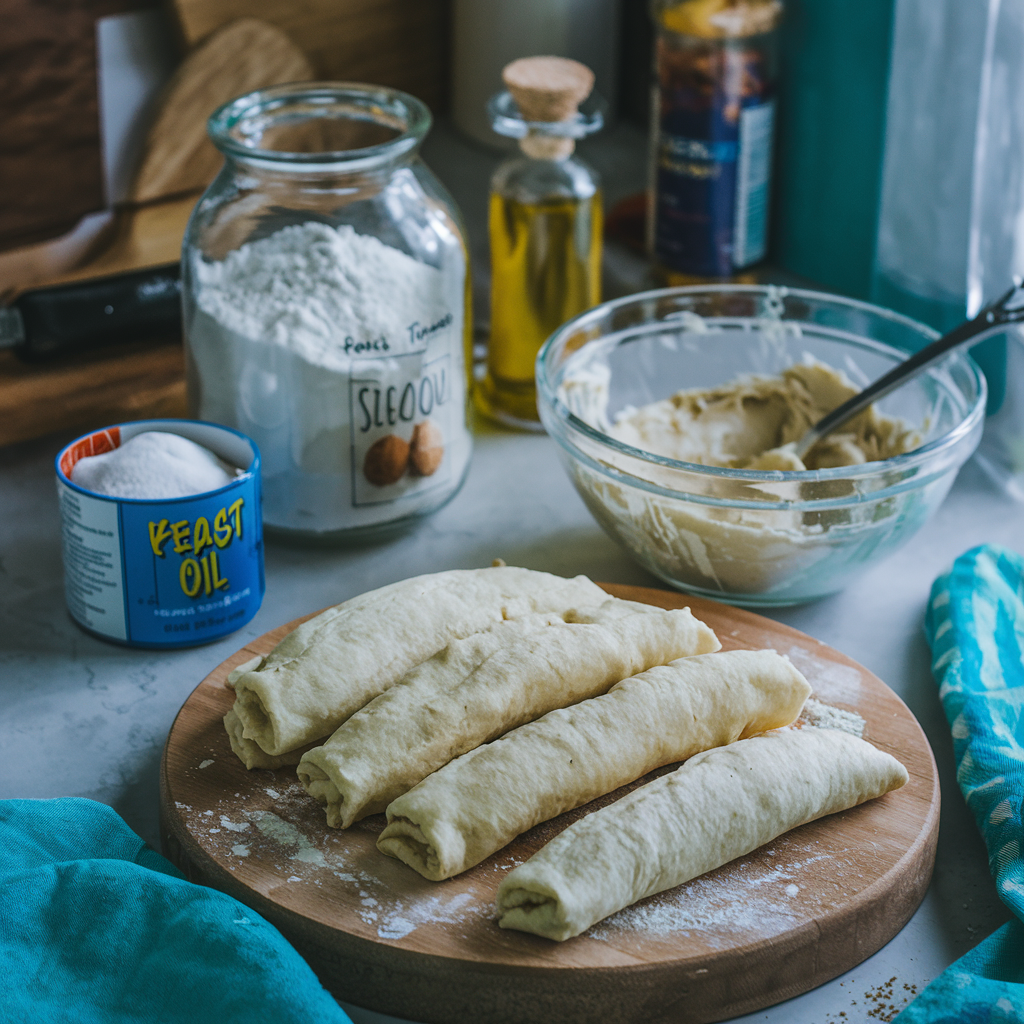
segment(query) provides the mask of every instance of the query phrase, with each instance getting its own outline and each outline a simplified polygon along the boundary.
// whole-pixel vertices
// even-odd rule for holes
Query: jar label
[[[110,501],[92,498],[58,482],[58,496],[61,512],[66,601],[72,616],[83,625],[95,632],[121,640],[127,640],[120,531],[117,504]]]
[[[655,248],[657,254],[668,267],[692,274],[723,277],[764,257],[767,239],[767,209],[775,103],[771,101],[740,110],[734,138],[713,140],[689,138],[663,132],[659,137],[657,151]]]
[[[744,108],[740,116],[736,203],[732,260],[736,268],[745,267],[764,258],[767,246],[767,218],[774,117],[774,101],[757,106]]]
[[[359,506],[390,502],[450,483],[451,459],[446,457],[448,442],[460,425],[455,418],[462,415],[461,390],[456,388],[450,352],[429,359],[423,350],[382,360],[365,360],[354,364],[350,385],[352,505]]]
[[[701,277],[727,277],[764,257],[766,246],[767,211],[774,116],[774,73],[769,52],[755,40],[711,42],[662,30],[656,44],[657,81],[653,91],[652,244],[660,263],[673,270]]]
[[[451,494],[466,472],[472,444],[467,421],[464,319],[466,304],[464,252],[453,222],[436,213],[405,170],[395,178],[393,217],[409,201],[408,217],[428,217],[416,246],[431,264],[343,223],[335,227],[311,220],[241,244],[221,260],[205,260],[197,248],[188,250],[194,274],[185,299],[190,366],[190,394],[197,416],[241,430],[258,445],[263,458],[264,520],[268,526],[320,537],[380,525],[430,511]]]

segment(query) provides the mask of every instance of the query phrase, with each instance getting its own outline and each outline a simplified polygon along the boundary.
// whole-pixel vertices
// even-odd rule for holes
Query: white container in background
[[[547,55],[571,58],[588,66],[596,75],[595,93],[612,102],[616,96],[619,13],[618,0],[455,0],[453,16],[453,61],[452,100],[454,121],[463,132],[492,149],[502,143],[492,130],[486,108],[487,100],[502,89],[501,70],[506,64],[521,57]]]

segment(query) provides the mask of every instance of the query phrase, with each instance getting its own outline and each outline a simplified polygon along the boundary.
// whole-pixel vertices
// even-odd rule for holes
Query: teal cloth
[[[895,1019],[902,1024],[1004,1024],[1024,1022],[1024,787],[1024,557],[1008,549],[982,545],[957,558],[950,573],[939,578],[933,586],[925,626],[942,703],[951,728],[959,785],[985,840],[991,870],[999,895],[1017,917],[952,965]]]
[[[349,1024],[349,1018],[322,987],[313,972],[276,929],[238,901],[215,890],[190,883],[171,864],[146,845],[109,806],[82,799],[0,801],[0,1019],[7,1024],[143,1024],[147,1022],[202,1024]]]

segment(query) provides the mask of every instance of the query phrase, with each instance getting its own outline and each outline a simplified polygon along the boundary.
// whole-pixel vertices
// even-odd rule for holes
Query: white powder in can
[[[308,532],[329,532],[386,522],[437,506],[459,482],[468,463],[471,442],[465,416],[465,371],[462,340],[465,264],[460,245],[434,246],[442,265],[434,267],[351,227],[312,222],[283,228],[264,238],[244,244],[218,262],[191,256],[193,307],[185,311],[193,402],[200,418],[234,427],[256,440],[263,458],[264,521],[270,525]],[[412,457],[429,438],[431,457]],[[448,230],[440,220],[432,230]]]
[[[240,471],[224,462],[206,448],[178,435],[160,431],[148,431],[136,435],[112,451],[79,459],[72,469],[71,478],[74,483],[92,492],[125,499],[170,499],[195,495],[218,489],[232,482]]]

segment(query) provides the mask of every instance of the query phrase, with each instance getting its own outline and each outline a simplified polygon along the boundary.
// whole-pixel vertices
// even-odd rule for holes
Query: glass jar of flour
[[[225,157],[225,166],[196,206],[183,245],[183,282],[189,404],[193,416],[232,427],[255,439],[263,457],[264,523],[270,530],[328,540],[377,531],[434,511],[454,494],[465,476],[472,447],[467,415],[467,373],[470,323],[467,254],[458,210],[451,198],[417,155],[432,120],[426,107],[412,96],[385,88],[335,83],[301,83],[256,91],[221,107],[209,120],[209,135]]]

